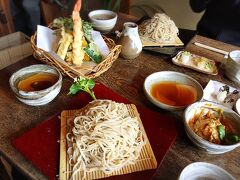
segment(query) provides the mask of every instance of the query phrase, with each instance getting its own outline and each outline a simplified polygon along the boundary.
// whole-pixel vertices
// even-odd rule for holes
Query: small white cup
[[[240,50],[234,50],[236,51],[231,51],[228,56],[228,58],[224,66],[225,73],[226,75],[229,79],[238,83],[240,83]]]
[[[113,29],[116,24],[117,20],[117,14],[115,12],[108,10],[93,10],[95,11],[91,11],[88,15],[89,18],[91,23],[92,23],[94,28],[105,34],[109,32]]]
[[[237,113],[240,115],[240,97],[236,102],[234,107]]]

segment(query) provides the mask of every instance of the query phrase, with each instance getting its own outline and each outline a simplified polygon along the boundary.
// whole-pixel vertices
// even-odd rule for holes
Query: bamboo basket
[[[72,78],[81,77],[79,76],[84,77],[90,79],[96,78],[97,77],[106,71],[111,67],[113,63],[118,57],[121,51],[121,45],[116,45],[114,41],[111,39],[104,36],[103,37],[110,50],[109,54],[105,59],[86,74],[84,74],[78,70],[81,70],[81,67],[76,68],[66,63],[63,63],[57,60],[45,51],[37,47],[36,42],[36,36],[37,38],[36,32],[31,38],[31,44],[33,51],[33,56],[38,60],[49,65],[54,66],[58,69],[60,70],[63,75],[66,75]]]

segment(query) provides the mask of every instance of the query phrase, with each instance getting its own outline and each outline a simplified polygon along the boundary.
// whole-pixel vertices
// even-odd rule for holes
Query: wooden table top
[[[133,60],[125,60],[119,57],[110,69],[95,80],[102,83],[124,97],[128,99],[133,103],[138,105],[142,105],[150,109],[175,116],[179,121],[178,125],[179,133],[176,141],[167,154],[161,165],[156,171],[154,178],[159,179],[177,179],[180,173],[185,166],[193,162],[200,161],[212,163],[217,165],[225,169],[235,177],[240,179],[240,173],[239,169],[240,165],[239,156],[240,152],[240,148],[224,154],[218,155],[210,155],[200,150],[195,146],[191,142],[186,135],[182,121],[183,111],[176,113],[171,112],[160,109],[151,104],[145,97],[142,89],[144,80],[148,75],[154,72],[167,70],[180,72],[190,76],[197,80],[204,88],[210,79],[218,81],[239,88],[239,84],[232,82],[226,78],[221,66],[219,70],[219,74],[215,76],[203,74],[190,69],[184,68],[173,64],[170,59],[160,55],[143,51],[140,56]],[[47,105],[38,107],[33,107],[25,105],[16,99],[9,86],[9,79],[12,73],[23,67],[33,64],[40,63],[32,57],[28,57],[0,71],[0,115],[1,113],[0,122],[0,152],[11,164],[19,169],[30,178],[35,179],[47,179],[44,175],[20,154],[10,143],[12,139],[35,126],[52,115],[64,109],[71,100],[71,97],[67,96],[68,89],[73,81],[69,78],[64,77],[63,86],[60,93],[56,99]],[[215,45],[219,48],[220,44],[222,49],[227,51],[238,48],[233,46],[225,44],[224,45],[220,42],[211,40],[200,36],[195,36],[187,47],[192,52],[209,57],[215,58],[216,60],[220,58],[218,54],[213,55],[212,52],[200,49],[191,44],[194,40],[210,45]]]

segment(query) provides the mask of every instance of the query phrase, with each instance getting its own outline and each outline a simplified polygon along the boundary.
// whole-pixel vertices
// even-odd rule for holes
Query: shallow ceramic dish
[[[186,59],[184,62],[184,59],[182,55],[184,52],[185,51],[180,51],[173,59],[172,57],[172,62],[177,65],[180,66],[189,68],[197,71],[200,72],[207,74],[213,75],[217,75],[218,73],[218,69],[215,62],[214,61],[197,55],[190,53],[190,57],[192,58],[188,58],[190,59],[186,61]],[[206,62],[204,63],[206,64],[198,66],[200,65],[198,64],[203,64],[198,62],[202,59],[200,58],[204,58]],[[209,69],[204,68],[207,67],[213,67]]]
[[[235,178],[225,170],[220,167],[213,164],[208,163],[204,162],[196,162],[190,164],[184,168],[179,177],[178,180],[198,180],[202,179],[221,180],[235,180]]]
[[[186,106],[173,106],[166,104],[163,103],[159,101],[154,97],[151,94],[151,89],[154,83],[155,84],[161,82],[174,82],[182,84],[191,86],[195,88],[197,93],[197,96],[196,101],[200,101],[202,99],[203,95],[203,89],[202,87],[196,80],[189,76],[178,72],[170,71],[162,71],[160,72],[156,72],[150,75],[145,79],[144,84],[144,92],[146,96],[152,103],[161,108],[168,110],[181,110],[186,108]]]
[[[187,107],[184,113],[184,124],[186,133],[192,142],[201,149],[205,151],[210,154],[219,154],[227,152],[232,150],[240,146],[240,142],[234,144],[228,145],[223,145],[212,143],[204,139],[198,135],[191,129],[189,125],[189,121],[191,120],[199,109],[203,107],[212,108],[218,108],[222,109],[223,113],[223,116],[226,117],[228,123],[231,124],[238,133],[239,136],[240,130],[240,117],[237,113],[230,109],[222,105],[216,103],[208,102],[197,102]]]
[[[92,23],[94,28],[97,30],[98,30],[104,34],[108,33],[109,32],[113,29],[116,24],[117,20],[117,14],[115,12],[108,10],[93,10],[95,11],[91,11],[88,15],[89,18],[91,23]]]
[[[19,70],[13,74],[12,75],[9,80],[10,86],[14,93],[17,98],[18,99],[22,102],[28,105],[35,106],[45,105],[46,104],[50,102],[59,94],[62,84],[62,76],[60,72],[55,68],[51,66],[47,65],[32,65],[27,67],[26,67]],[[44,89],[37,91],[27,91],[19,90],[18,87],[18,83],[23,79],[31,74],[44,73],[42,72],[56,75],[58,79],[57,79],[56,83],[45,89]]]
[[[240,90],[228,85],[229,90],[229,94],[227,95],[226,96],[223,101],[219,99],[218,98],[218,94],[220,93],[220,89],[227,85],[225,84],[224,84],[220,82],[212,80],[210,80],[207,85],[204,89],[204,92],[203,99],[209,101],[217,103],[225,106],[231,109],[232,109],[234,104],[235,104],[237,99],[240,98],[240,94]],[[239,93],[235,94],[233,95],[235,96],[230,96],[234,91],[238,91]]]

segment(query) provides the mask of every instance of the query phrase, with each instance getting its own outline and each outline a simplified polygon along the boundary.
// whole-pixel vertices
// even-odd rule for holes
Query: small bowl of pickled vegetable
[[[47,65],[37,64],[39,65],[32,65],[21,69],[12,74],[12,75],[9,80],[9,83],[11,88],[18,100],[19,100],[25,104],[32,106],[37,106],[44,105],[52,101],[59,93],[61,89],[62,85],[62,76],[60,72],[54,67]]]
[[[219,154],[228,152],[240,146],[240,117],[237,113],[230,109],[224,106],[215,103],[207,102],[197,102],[187,107],[184,113],[184,122],[185,130],[187,135],[194,144],[205,151],[211,154]]]

